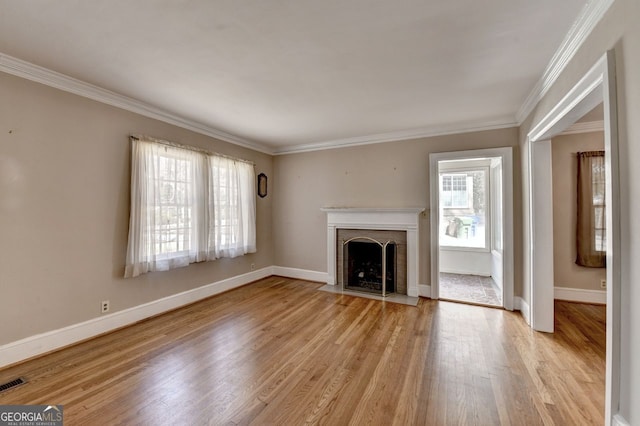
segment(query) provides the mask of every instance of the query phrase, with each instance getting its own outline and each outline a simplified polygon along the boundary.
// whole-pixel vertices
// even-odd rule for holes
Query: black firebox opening
[[[352,241],[347,244],[345,252],[348,264],[347,269],[347,277],[346,288],[351,289],[381,294],[382,292],[382,253],[383,247],[376,243],[370,242]],[[391,293],[395,292],[395,268],[396,246],[393,242],[386,245],[386,278],[385,293]]]

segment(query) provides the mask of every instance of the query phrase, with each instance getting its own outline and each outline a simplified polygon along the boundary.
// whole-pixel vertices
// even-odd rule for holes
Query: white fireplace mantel
[[[384,230],[397,230],[406,231],[407,239],[407,296],[418,297],[418,262],[419,256],[418,231],[419,215],[426,209],[422,208],[359,208],[327,207],[320,210],[327,213],[327,284],[336,285],[336,245],[337,229],[361,229]]]

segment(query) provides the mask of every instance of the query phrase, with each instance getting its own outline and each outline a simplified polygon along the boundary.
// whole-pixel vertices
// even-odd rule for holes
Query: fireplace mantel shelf
[[[324,207],[320,210],[327,213],[327,284],[336,285],[336,240],[337,236],[336,229],[343,228],[383,230],[402,230],[407,232],[407,296],[418,297],[418,271],[419,247],[418,240],[420,214],[426,210],[422,207],[390,208],[372,208]]]

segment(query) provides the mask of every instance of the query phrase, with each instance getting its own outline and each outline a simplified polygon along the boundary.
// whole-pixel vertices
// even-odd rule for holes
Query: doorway
[[[513,261],[512,158],[511,148],[490,149],[430,154],[431,196],[431,298],[442,299],[513,309]]]
[[[502,287],[502,274],[494,272],[502,270],[502,245],[501,232],[502,224],[498,213],[500,209],[493,205],[495,200],[500,200],[501,186],[496,186],[500,181],[495,170],[501,170],[501,157],[488,158],[445,160],[438,161],[439,186],[439,265],[440,269],[439,280],[440,299],[450,300],[491,306],[502,307],[503,294]]]
[[[605,423],[609,423],[618,409],[620,382],[620,290],[621,282],[620,260],[619,181],[614,52],[609,50],[546,116],[539,121],[528,134],[525,143],[524,167],[529,171],[525,175],[525,193],[523,199],[526,220],[528,224],[525,235],[526,245],[531,248],[525,261],[526,279],[524,292],[528,290],[530,304],[522,313],[535,330],[553,332],[554,324],[553,250],[549,250],[553,236],[553,218],[551,194],[551,138],[563,131],[600,103],[604,104],[605,195],[606,236],[606,305],[606,356]]]

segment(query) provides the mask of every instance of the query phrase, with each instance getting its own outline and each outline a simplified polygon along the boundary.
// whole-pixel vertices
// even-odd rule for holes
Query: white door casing
[[[514,251],[513,228],[513,180],[512,147],[507,147],[451,152],[429,154],[430,196],[431,222],[430,221],[431,241],[430,247],[431,253],[431,298],[439,299],[439,229],[440,225],[439,202],[439,161],[481,158],[501,158],[503,175],[502,182],[503,254],[502,258],[503,264],[503,307],[508,310],[513,310],[514,290]]]
[[[525,193],[530,193],[528,210],[529,226],[526,230],[530,243],[529,252],[525,254],[531,267],[528,280],[531,308],[531,325],[534,329],[544,331],[553,320],[553,299],[548,302],[548,294],[553,292],[553,281],[545,280],[546,272],[543,268],[549,264],[549,255],[552,263],[552,252],[545,246],[546,237],[536,239],[539,230],[534,224],[542,222],[544,227],[553,226],[551,217],[549,224],[545,224],[547,214],[545,204],[551,204],[552,194],[547,197],[535,187],[545,187],[545,181],[550,180],[551,172],[541,165],[543,146],[554,136],[560,133],[602,101],[604,105],[604,119],[606,182],[607,269],[607,292],[605,406],[605,424],[611,425],[619,409],[620,375],[621,280],[620,211],[616,83],[614,51],[610,50],[604,55],[546,116],[533,126],[527,137],[529,173],[525,178]]]

